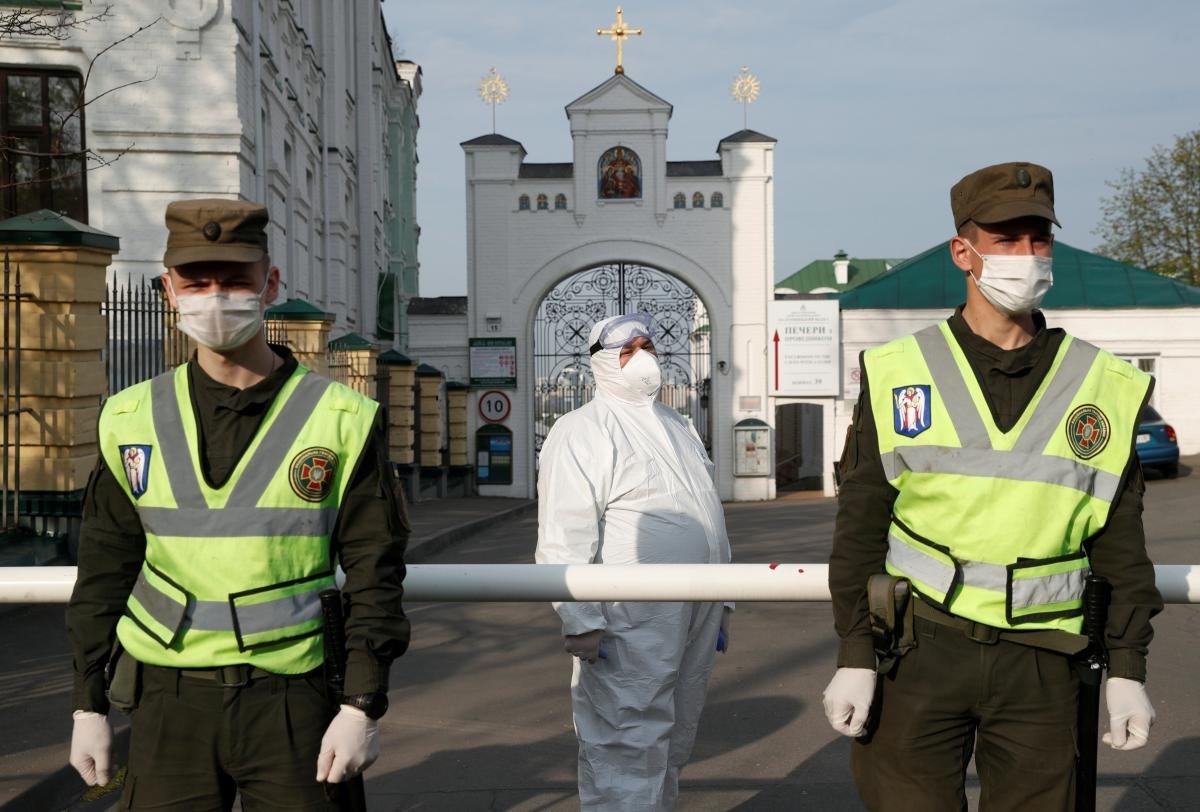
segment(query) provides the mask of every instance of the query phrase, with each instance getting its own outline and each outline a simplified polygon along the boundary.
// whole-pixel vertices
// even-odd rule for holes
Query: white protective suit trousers
[[[579,740],[578,777],[581,808],[585,810],[672,810],[676,804],[680,771],[689,759],[703,707],[723,608],[721,603],[613,603],[603,603],[607,626],[602,645],[608,657],[590,665],[575,659],[571,688],[575,728]]]

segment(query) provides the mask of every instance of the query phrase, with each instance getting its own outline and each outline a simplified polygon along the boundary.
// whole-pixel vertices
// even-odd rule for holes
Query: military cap
[[[1059,225],[1053,207],[1054,198],[1052,173],[1046,167],[1026,162],[1010,162],[984,167],[962,178],[952,187],[950,195],[955,227],[959,228],[969,220],[982,224],[992,224],[1027,216],[1041,217]]]
[[[213,261],[248,263],[260,261],[267,253],[266,227],[269,221],[269,213],[264,205],[247,201],[208,198],[176,201],[167,206],[165,219],[168,235],[163,264],[169,268],[196,262]]]

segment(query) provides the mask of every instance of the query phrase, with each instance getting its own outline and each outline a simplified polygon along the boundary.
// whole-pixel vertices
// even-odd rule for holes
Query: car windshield
[[[1140,416],[1139,422],[1143,423],[1148,422],[1160,421],[1164,418],[1152,407],[1146,404]]]

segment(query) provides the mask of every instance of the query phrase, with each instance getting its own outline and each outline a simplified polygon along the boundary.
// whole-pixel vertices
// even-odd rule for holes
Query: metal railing
[[[176,329],[177,315],[157,285],[152,280],[138,281],[131,280],[124,284],[114,284],[109,287],[102,309],[107,321],[108,332],[105,353],[109,392],[113,393],[162,373],[185,361],[188,353],[187,338]]]
[[[512,564],[408,565],[404,586],[406,601],[459,602],[634,601],[829,602],[828,565],[781,563],[775,564],[704,564],[570,565]],[[76,575],[75,567],[0,567],[0,603],[64,603],[69,600]],[[1200,565],[1155,565],[1156,583],[1166,603],[1200,603]],[[339,570],[339,584],[344,577]]]

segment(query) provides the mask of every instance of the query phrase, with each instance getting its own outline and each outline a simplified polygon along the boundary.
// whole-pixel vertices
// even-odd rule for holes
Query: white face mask
[[[652,398],[656,397],[661,387],[662,380],[660,367],[657,358],[652,354],[643,349],[638,349],[620,370],[627,388],[647,398]]]
[[[1030,255],[981,255],[970,242],[966,244],[984,261],[982,271],[975,284],[985,299],[997,309],[1011,316],[1027,314],[1039,306],[1053,284],[1052,258]]]
[[[258,294],[241,292],[221,292],[187,295],[174,294],[179,315],[177,327],[201,345],[217,352],[224,352],[243,346],[260,331],[263,320],[263,306],[262,297],[269,285],[269,280]]]

